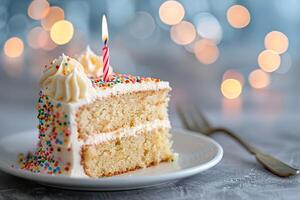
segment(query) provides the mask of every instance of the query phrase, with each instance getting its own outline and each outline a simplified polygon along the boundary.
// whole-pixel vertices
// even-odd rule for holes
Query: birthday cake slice
[[[170,126],[167,110],[170,88],[169,83],[158,79],[113,73],[110,69],[109,81],[104,81],[96,68],[91,69],[87,61],[92,56],[102,65],[100,58],[93,54],[84,55],[79,60],[86,60],[82,64],[76,60],[64,55],[53,61],[50,65],[46,66],[41,81],[41,90],[38,103],[39,135],[39,141],[36,151],[23,158],[21,164],[22,168],[35,172],[53,174],[63,174],[73,176],[86,176],[95,177],[112,176],[130,171],[155,165],[161,162],[173,160],[172,145],[169,132]],[[88,75],[94,71],[99,73],[92,77]]]

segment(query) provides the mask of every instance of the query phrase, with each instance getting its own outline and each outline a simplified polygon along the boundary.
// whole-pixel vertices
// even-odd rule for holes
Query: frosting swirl
[[[56,100],[61,101],[68,102],[72,102],[87,98],[90,94],[90,92],[94,91],[91,80],[86,75],[82,66],[79,62],[72,58],[63,54],[63,55],[53,61],[50,66],[46,67],[46,69],[41,77],[40,84],[45,94]]]
[[[78,59],[78,60],[82,65],[87,75],[92,78],[97,78],[103,75],[103,60],[102,56],[99,56],[94,53],[89,46],[87,46],[86,51],[79,56]],[[110,75],[113,71],[111,66],[110,65],[108,74]]]

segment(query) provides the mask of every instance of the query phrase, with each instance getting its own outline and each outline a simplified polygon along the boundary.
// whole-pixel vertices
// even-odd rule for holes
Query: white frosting
[[[94,89],[91,81],[86,75],[81,64],[78,61],[63,54],[63,55],[53,61],[52,65],[47,68],[44,72],[40,81],[41,86],[44,92],[49,96],[56,100],[66,102],[75,102],[81,99],[85,99],[94,92]]]
[[[153,90],[155,91],[165,89],[171,90],[171,87],[169,86],[169,82],[163,81],[159,81],[161,82],[145,82],[132,84],[120,83],[110,88],[102,89],[104,88],[97,88],[96,87],[95,92],[92,93],[87,97],[83,99],[78,100],[78,101],[69,102],[65,105],[70,107],[70,110],[75,110],[79,107],[86,104],[92,103],[95,99],[104,98],[109,97],[107,96],[117,95],[135,92]]]
[[[99,56],[94,53],[89,46],[87,46],[86,51],[83,53],[78,57],[78,61],[81,63],[84,68],[84,70],[88,76],[92,78],[96,78],[102,76],[103,74],[103,60],[102,56]],[[112,67],[110,65],[109,67],[109,71],[108,73],[109,75],[113,73]]]
[[[80,177],[87,177],[87,176],[84,171],[83,167],[81,163],[81,155],[82,141],[81,143],[78,139],[77,125],[76,123],[75,114],[76,110],[74,108],[73,110],[71,106],[69,107],[70,111],[70,126],[71,134],[70,138],[72,149],[72,159],[73,157],[72,165],[71,176]]]
[[[161,82],[146,82],[131,84],[118,84],[108,89],[97,88],[97,97],[106,97],[112,95],[116,95],[134,92],[151,90],[158,91],[156,90],[167,89],[171,89],[169,85],[169,82],[159,81]]]

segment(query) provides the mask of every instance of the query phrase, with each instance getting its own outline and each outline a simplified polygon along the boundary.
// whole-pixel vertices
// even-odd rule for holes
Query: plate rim
[[[209,142],[216,146],[217,152],[215,156],[209,161],[203,164],[194,166],[190,168],[185,169],[175,172],[170,172],[159,175],[152,176],[150,175],[128,176],[119,176],[98,178],[82,177],[57,176],[53,175],[43,174],[37,174],[32,172],[19,169],[9,166],[9,163],[1,160],[0,163],[0,170],[11,175],[25,179],[26,179],[47,185],[56,186],[54,185],[61,186],[70,185],[84,187],[84,188],[91,187],[97,187],[106,188],[123,185],[127,185],[129,189],[131,187],[128,185],[134,185],[157,182],[162,183],[189,177],[204,171],[213,167],[221,161],[223,157],[223,150],[222,146],[213,139],[203,134],[197,132],[193,132],[185,129],[177,128],[173,128],[170,130],[171,134],[187,134],[191,136],[200,138]],[[25,134],[30,132],[37,131],[33,129],[31,130],[22,131],[13,134],[0,137],[0,141],[6,138],[12,137],[18,135]],[[141,187],[133,187],[136,188],[143,188]]]

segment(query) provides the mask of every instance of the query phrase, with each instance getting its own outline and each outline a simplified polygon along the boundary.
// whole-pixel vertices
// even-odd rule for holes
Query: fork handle
[[[219,127],[221,128],[214,128],[209,131],[209,133],[220,132],[222,132],[226,134],[237,141],[238,142],[246,149],[252,154],[255,155],[257,161],[262,164],[265,168],[274,174],[281,177],[286,177],[294,175],[298,175],[300,172],[300,170],[293,167],[283,162],[268,154],[266,154],[260,151],[247,143],[237,135],[233,132],[225,128]]]
[[[236,134],[228,129],[220,127],[218,128],[214,128],[210,130],[209,131],[210,135],[212,133],[218,132],[222,132],[226,134],[237,141],[238,142],[250,153],[254,155],[260,151],[258,150],[249,144],[247,143],[241,138]]]

